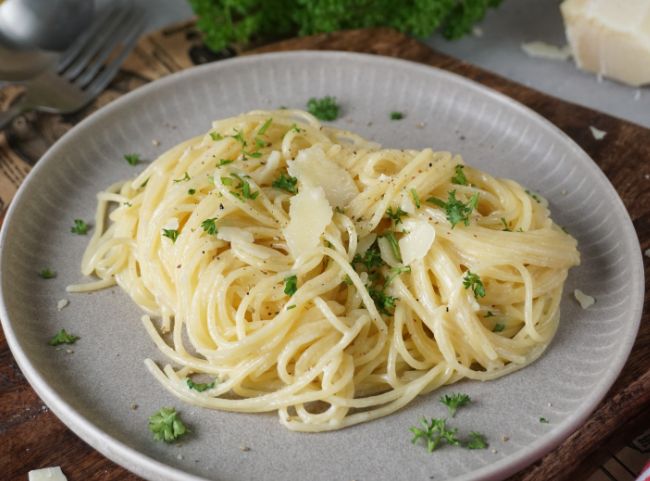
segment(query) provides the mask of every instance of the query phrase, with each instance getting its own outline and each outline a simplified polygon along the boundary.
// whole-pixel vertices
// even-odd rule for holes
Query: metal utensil
[[[21,83],[27,88],[25,94],[6,111],[0,113],[0,130],[16,116],[31,110],[62,114],[74,112],[82,108],[92,101],[108,84],[118,71],[120,66],[137,41],[145,26],[144,15],[137,10],[114,7],[107,11],[70,46],[61,56],[55,68],[42,71],[34,78]]]

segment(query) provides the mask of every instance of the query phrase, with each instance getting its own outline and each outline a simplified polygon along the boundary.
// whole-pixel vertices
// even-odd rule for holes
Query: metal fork
[[[114,77],[127,55],[131,52],[143,30],[145,25],[143,12],[129,8],[114,6],[104,12],[61,56],[55,68],[43,71],[34,78],[21,83],[26,87],[26,93],[6,111],[0,112],[0,129],[4,128],[17,116],[30,110],[61,114],[71,113],[81,109],[98,96]],[[116,56],[105,63],[114,51]]]

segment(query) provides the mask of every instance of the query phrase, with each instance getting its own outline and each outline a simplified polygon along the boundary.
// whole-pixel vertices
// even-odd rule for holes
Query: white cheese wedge
[[[35,470],[29,471],[28,476],[28,481],[67,481],[67,477],[63,473],[60,467],[56,466],[58,467],[53,467]]]
[[[414,261],[424,258],[429,251],[435,239],[436,233],[435,229],[428,222],[417,220],[408,220],[404,222],[403,229],[408,232],[398,242],[402,259],[404,265],[409,265]]]
[[[650,83],[650,2],[646,0],[566,0],[560,5],[565,24],[567,38],[572,49],[574,58],[579,68],[635,86]]]
[[[302,186],[297,195],[291,197],[289,215],[290,220],[287,226],[283,231],[290,252],[295,259],[312,251],[319,245],[320,239],[332,219],[333,210],[326,196],[324,189],[319,187]]]
[[[343,208],[349,204],[359,193],[358,189],[351,175],[342,167],[335,162],[327,158],[322,148],[318,145],[301,150],[294,161],[288,162],[288,171],[291,176],[298,178],[301,185],[312,187],[322,187],[330,205]]]

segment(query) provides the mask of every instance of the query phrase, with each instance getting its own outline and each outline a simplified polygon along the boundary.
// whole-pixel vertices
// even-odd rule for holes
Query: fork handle
[[[4,129],[14,118],[28,110],[25,106],[23,102],[20,100],[11,105],[8,110],[4,111],[0,111],[0,130]]]

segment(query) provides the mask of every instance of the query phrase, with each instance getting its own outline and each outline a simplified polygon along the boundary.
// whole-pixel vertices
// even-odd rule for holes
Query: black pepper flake
[[[224,206],[221,202],[219,206],[220,210],[224,210]]]

